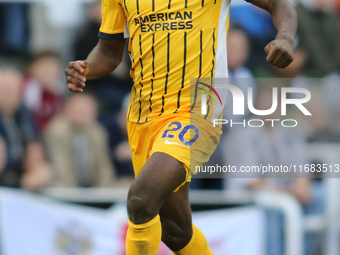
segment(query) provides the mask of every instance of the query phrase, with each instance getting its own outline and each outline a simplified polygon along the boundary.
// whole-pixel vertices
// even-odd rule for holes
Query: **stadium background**
[[[132,83],[129,77],[129,60],[126,53],[123,62],[113,74],[100,80],[88,82],[85,94],[73,96],[66,89],[63,70],[70,60],[84,59],[97,42],[97,34],[101,19],[99,2],[90,0],[26,0],[0,0],[0,186],[0,255],[79,254],[124,254],[123,244],[127,218],[124,206],[127,189],[132,180],[132,167],[125,129],[127,102]],[[271,100],[270,86],[257,86],[260,78],[286,78],[292,86],[308,88],[313,96],[307,107],[313,114],[312,118],[298,117],[300,125],[293,139],[279,139],[288,135],[276,128],[274,136],[267,130],[259,133],[225,128],[221,143],[209,164],[282,164],[288,159],[298,164],[340,164],[340,92],[340,28],[339,24],[340,2],[335,0],[294,0],[299,17],[299,26],[295,49],[295,61],[285,70],[276,69],[265,62],[264,46],[275,37],[275,31],[269,15],[245,2],[234,0],[231,9],[231,27],[228,40],[228,62],[231,81],[254,89],[259,107],[269,108],[265,103]],[[314,174],[307,179],[252,180],[233,178],[192,179],[191,198],[195,221],[205,233],[216,255],[284,255],[340,254],[340,179]],[[163,245],[159,254],[171,254]],[[227,110],[224,118],[231,118],[231,113]]]

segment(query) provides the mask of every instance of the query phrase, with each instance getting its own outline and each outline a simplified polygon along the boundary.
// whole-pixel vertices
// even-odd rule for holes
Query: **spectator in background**
[[[58,53],[51,51],[43,51],[34,55],[32,60],[28,68],[27,76],[24,85],[24,102],[26,106],[34,115],[39,130],[43,131],[53,117],[59,113],[62,107],[63,100],[62,95],[64,86],[62,85],[60,77],[61,73],[61,65]]]
[[[16,187],[21,187],[29,189],[35,189],[46,186],[50,183],[51,175],[50,169],[47,163],[45,162],[41,145],[37,140],[38,139],[36,130],[35,130],[31,114],[25,107],[21,105],[21,93],[22,75],[15,69],[4,68],[0,70],[0,136],[2,136],[6,143],[7,161],[5,169],[1,176],[1,184],[5,186]]]
[[[250,49],[250,41],[248,36],[244,29],[240,26],[236,25],[230,28],[228,33],[227,44],[228,58],[228,62],[229,78],[254,78],[251,72],[246,66],[249,57]]]
[[[222,141],[224,148],[224,166],[229,164],[238,168],[242,166],[275,166],[303,165],[309,163],[306,157],[306,138],[295,130],[282,127],[280,122],[276,122],[273,128],[271,122],[264,119],[280,119],[280,106],[277,109],[273,114],[265,116],[256,116],[256,119],[262,119],[266,125],[260,128],[238,126],[232,128],[225,139]],[[321,183],[313,182],[308,178],[298,178],[294,175],[292,180],[288,175],[283,176],[278,173],[270,176],[259,173],[258,175],[254,174],[248,178],[230,178],[226,179],[226,187],[230,190],[246,190],[277,191],[286,192],[292,195],[300,202],[304,209],[304,214],[315,215],[319,215],[323,213],[323,208],[324,198],[323,187]],[[267,226],[267,255],[283,255],[283,218],[279,211],[273,210],[267,210],[266,214]],[[262,88],[259,94],[255,108],[262,110],[270,109],[272,102],[272,87],[267,85],[267,87]],[[304,255],[309,255],[314,254],[317,245],[315,235],[308,235],[306,239],[305,251]],[[277,86],[279,81],[277,79],[275,87]]]
[[[286,68],[285,69],[273,68],[271,67],[273,77],[276,78],[283,78],[286,80],[287,86],[309,89],[310,87],[310,81],[307,77],[305,73],[305,66],[307,59],[307,53],[305,49],[298,46],[297,47],[294,51],[294,59],[292,63]]]
[[[28,53],[29,37],[29,27],[28,4],[22,3],[2,3],[0,6],[0,54],[8,56],[14,56],[20,54],[24,54]]]
[[[251,71],[246,67],[247,62],[249,57],[250,49],[250,43],[249,38],[245,31],[241,26],[236,25],[231,27],[228,33],[227,43],[228,59],[228,66],[229,72],[228,83],[235,85],[241,89],[244,95],[248,94],[247,89],[252,87],[253,91],[253,97],[256,98],[256,84]],[[228,91],[225,110],[224,113],[224,118],[227,119],[233,118],[234,121],[238,121],[240,118],[244,118],[244,116],[233,116],[232,113],[232,96],[230,91]],[[248,115],[249,111],[245,113]]]
[[[299,119],[299,124],[298,128],[303,132],[308,142],[339,142],[340,138],[339,125],[336,120],[338,119],[339,114],[338,110],[340,106],[339,102],[340,76],[335,73],[324,78],[316,79],[308,78],[305,73],[305,65],[308,57],[306,50],[298,45],[294,52],[294,61],[285,69],[272,68],[273,72],[275,78],[285,78],[288,86],[308,89],[311,93],[312,97],[310,101],[305,104],[305,107],[311,112],[313,117],[303,115],[299,110],[294,112],[296,118]],[[294,97],[298,96],[293,94]]]
[[[97,0],[87,6],[86,11],[86,16],[87,24],[85,25],[85,29],[81,32],[76,40],[74,50],[76,59],[86,59],[88,55],[98,42],[98,34],[100,26],[102,21],[101,12],[101,1]]]
[[[339,129],[340,125],[340,106],[338,98],[340,94],[336,88],[332,83],[328,85],[324,83],[324,79],[314,79],[314,81],[317,81],[317,87],[312,87],[309,89],[311,93],[312,97],[310,101],[305,104],[305,107],[309,110],[313,117],[303,115],[300,111],[296,111],[294,118],[301,118],[299,124],[301,131],[305,134],[308,139],[308,142],[333,143],[337,143],[340,142],[340,133]],[[327,91],[331,91],[337,99],[336,103],[326,96],[324,92],[329,92]],[[331,104],[332,108],[329,107],[330,105],[329,101],[334,104]],[[339,86],[338,82],[335,86]],[[326,87],[333,86],[330,88]]]
[[[87,92],[94,95],[99,103],[100,112],[105,114],[117,114],[120,108],[124,95],[130,92],[133,84],[131,79],[128,74],[128,71],[130,67],[130,60],[126,53],[124,54],[123,61],[111,75],[95,80],[87,81],[86,84]],[[88,23],[86,24],[84,29],[75,40],[74,50],[76,59],[86,59],[88,55],[98,42],[98,35],[100,26],[102,21],[101,12],[101,1],[98,0],[88,5],[86,14]]]
[[[308,57],[307,66],[308,75],[315,77],[323,76],[338,69],[340,65],[340,44],[339,46],[340,32],[339,19],[335,11],[332,7],[331,1],[327,0],[314,0],[310,1],[306,0],[302,0],[296,7],[299,22],[298,31],[300,44],[307,52]]]
[[[334,6],[336,9],[338,16],[340,16],[340,1],[336,1],[335,4],[333,1]]]
[[[1,180],[2,182],[3,178],[2,176],[5,170],[6,165],[7,163],[7,159],[6,144],[3,138],[1,136],[0,138],[0,185],[2,185]]]
[[[97,187],[110,186],[114,184],[114,169],[111,163],[107,143],[107,137],[106,133],[96,120],[97,114],[97,106],[96,102],[92,96],[85,94],[71,96],[66,103],[64,113],[54,119],[45,132],[45,140],[50,158],[55,172],[55,185],[59,186],[74,187]]]
[[[134,177],[131,155],[130,147],[128,142],[127,129],[127,124],[126,119],[128,111],[130,98],[130,93],[124,97],[121,108],[118,114],[114,114],[102,116],[101,121],[106,128],[109,134],[110,148],[114,165],[116,166],[117,177],[121,178],[124,177]]]
[[[271,17],[268,13],[261,9],[249,4],[245,3],[241,0],[236,0],[231,7],[230,14],[231,12],[230,21],[230,25],[240,25],[248,35],[251,41],[251,45],[249,63],[249,67],[256,72],[262,73],[262,69],[267,69],[269,64],[265,61],[266,55],[264,49],[268,42],[274,39],[277,33],[273,24]],[[228,51],[228,59],[230,55],[230,51]]]

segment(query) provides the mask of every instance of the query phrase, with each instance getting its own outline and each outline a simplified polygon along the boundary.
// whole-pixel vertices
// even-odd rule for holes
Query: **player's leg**
[[[191,211],[188,195],[189,185],[185,184],[176,192],[171,195],[163,204],[160,211],[160,215],[162,228],[162,240],[174,253],[174,255],[213,255],[202,232],[194,225],[192,224]]]
[[[139,173],[129,190],[127,206],[130,221],[126,242],[127,255],[157,255],[158,250],[161,240],[162,231],[159,215],[160,210],[164,202],[173,192],[177,188],[186,180],[186,171],[182,163],[165,153],[155,152],[148,160]]]
[[[162,241],[173,251],[178,251],[185,247],[190,241],[192,236],[192,224],[191,209],[189,203],[188,193],[189,187],[188,183],[183,186],[176,192],[173,193],[163,204],[160,211],[160,215],[162,227]]]

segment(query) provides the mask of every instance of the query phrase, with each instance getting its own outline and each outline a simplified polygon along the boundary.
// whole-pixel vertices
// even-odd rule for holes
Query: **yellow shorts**
[[[178,113],[166,116],[161,116],[144,123],[127,122],[127,128],[135,176],[137,176],[149,157],[156,152],[162,152],[168,154],[182,163],[187,171],[186,180],[181,186],[191,181],[191,174],[197,174],[195,169],[207,162],[219,143],[219,139],[222,132],[219,127],[213,127],[213,124],[207,121],[202,117],[192,113],[186,112],[178,112]]]

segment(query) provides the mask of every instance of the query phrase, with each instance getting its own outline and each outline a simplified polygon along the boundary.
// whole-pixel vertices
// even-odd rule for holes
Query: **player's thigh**
[[[179,114],[176,118],[172,118],[171,122],[166,124],[158,133],[153,143],[151,153],[156,152],[164,152],[174,157],[184,164],[188,170],[188,173],[186,181],[190,183],[190,174],[196,174],[199,167],[200,166],[207,162],[215,150],[218,143],[221,131],[218,127],[214,127],[213,124],[200,117],[192,114],[189,119],[187,115],[183,116]]]
[[[186,171],[182,163],[176,159],[171,156],[161,152],[155,152],[146,162],[131,186],[129,192],[129,199],[143,201],[147,201],[149,206],[152,208],[160,209],[161,206],[166,199],[172,194],[174,190],[184,182],[186,178]]]
[[[192,234],[192,221],[191,210],[188,197],[189,185],[187,182],[185,185],[181,187],[178,191],[169,196],[163,204],[160,211],[160,216],[162,227],[162,240],[170,249],[176,250],[177,243],[181,249],[181,242],[185,245],[190,241]]]

